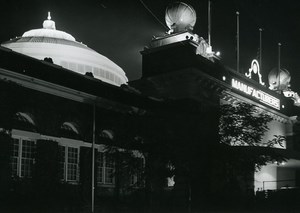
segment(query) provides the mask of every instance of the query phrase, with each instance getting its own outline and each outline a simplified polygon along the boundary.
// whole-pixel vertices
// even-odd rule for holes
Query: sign
[[[253,87],[239,81],[235,79],[232,79],[231,84],[232,87],[252,97],[253,97],[261,102],[270,106],[276,109],[280,110],[280,100],[260,90],[258,90]]]
[[[253,61],[252,59],[251,66],[249,69],[249,72],[244,74],[246,75],[245,76],[251,79],[253,79],[252,77],[252,73],[253,74],[258,76],[258,81],[261,85],[265,85],[265,84],[262,80],[262,76],[260,72],[260,66],[257,60],[254,59]]]

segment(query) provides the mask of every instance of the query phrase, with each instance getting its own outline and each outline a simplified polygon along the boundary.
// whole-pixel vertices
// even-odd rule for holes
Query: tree
[[[271,116],[262,110],[255,106],[251,104],[241,102],[234,105],[230,104],[222,105],[220,109],[221,113],[219,130],[220,128],[220,142],[227,145],[235,146],[260,147],[261,149],[257,148],[253,148],[250,154],[252,159],[256,165],[256,169],[260,169],[261,166],[273,161],[281,161],[285,159],[270,149],[265,149],[262,147],[271,148],[278,144],[278,145],[283,146],[283,142],[287,139],[281,135],[274,135],[274,139],[266,141],[262,141],[262,138],[268,129],[268,123],[273,120]],[[249,154],[246,156],[250,157]]]
[[[225,104],[220,107],[221,114],[220,119],[220,143],[215,155],[216,160],[215,162],[220,171],[217,172],[219,176],[223,176],[224,182],[218,186],[218,190],[227,198],[224,202],[230,203],[236,205],[236,203],[244,203],[237,200],[242,198],[243,196],[247,196],[247,199],[254,194],[253,181],[254,171],[258,171],[263,166],[276,161],[278,162],[285,161],[285,158],[272,149],[276,144],[282,145],[285,140],[285,137],[281,135],[274,135],[274,139],[267,141],[261,141],[264,135],[269,129],[268,124],[273,118],[268,114],[254,105],[246,103],[238,103],[233,105]]]
[[[261,112],[258,108],[253,105],[242,102],[234,105],[226,104],[221,106],[220,128],[221,142],[230,145],[247,145],[252,146],[263,145],[261,139],[265,132],[269,129],[267,125],[272,120],[271,116],[265,113]]]

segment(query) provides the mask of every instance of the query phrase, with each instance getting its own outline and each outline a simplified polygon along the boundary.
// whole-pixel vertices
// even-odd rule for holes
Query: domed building
[[[23,54],[42,60],[46,58],[56,64],[80,74],[92,73],[94,77],[107,83],[119,86],[126,83],[128,80],[122,68],[106,57],[98,53],[94,50],[79,42],[70,34],[56,29],[54,20],[51,20],[50,11],[48,17],[43,23],[43,28],[30,30],[26,32],[20,37],[15,38],[1,44],[3,46]]]
[[[253,205],[260,202],[270,192],[278,192],[291,188],[300,189],[300,108],[293,105],[291,98],[269,89],[260,81],[259,64],[251,63],[250,74],[244,75],[223,65],[205,39],[191,32],[196,16],[191,7],[183,3],[173,3],[168,10],[170,33],[153,39],[142,52],[142,78],[121,86],[112,86],[126,83],[127,79],[122,69],[110,60],[77,41],[68,33],[57,30],[49,14],[41,29],[30,30],[20,37],[4,43],[0,47],[0,163],[0,188],[4,191],[0,197],[0,212],[10,212],[13,202],[20,213],[30,206],[33,212],[48,211],[84,211],[91,206],[111,212],[124,209],[135,212],[144,212],[146,206],[153,210],[169,211],[175,210],[183,212],[192,207],[191,211],[209,210],[212,203],[221,206],[233,201],[234,209],[243,209],[236,203]],[[238,141],[229,135],[227,144],[221,141],[221,106],[235,106],[239,103],[248,103],[258,109],[253,116],[245,116],[230,110],[229,127],[238,129]],[[260,119],[259,115],[268,115],[270,119],[265,134],[260,136],[261,141],[244,141],[244,136],[258,138],[256,120]],[[269,164],[262,166],[260,171],[254,171],[256,159]],[[279,76],[279,82],[274,74],[270,81],[281,84],[284,76]],[[177,176],[167,178],[164,174],[172,174],[174,170]],[[270,153],[278,156],[275,161],[268,157]],[[190,202],[190,192],[193,192],[193,203]],[[241,107],[242,114],[248,109]],[[146,187],[153,186],[149,193]]]

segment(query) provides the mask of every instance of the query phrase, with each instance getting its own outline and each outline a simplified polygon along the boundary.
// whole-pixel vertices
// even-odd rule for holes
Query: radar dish
[[[167,8],[165,14],[165,19],[166,23],[170,30],[170,33],[174,33],[182,31],[192,31],[194,26],[196,22],[196,13],[192,6],[182,2],[177,2],[170,4]]]

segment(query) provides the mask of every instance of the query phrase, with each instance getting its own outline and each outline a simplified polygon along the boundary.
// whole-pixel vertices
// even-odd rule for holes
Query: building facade
[[[263,82],[254,61],[246,76],[224,66],[205,41],[191,31],[191,25],[187,30],[180,24],[180,31],[175,30],[164,37],[154,39],[149,47],[143,50],[143,77],[139,80],[128,82],[123,70],[108,59],[76,41],[70,34],[55,30],[55,24],[50,17],[44,23],[44,28],[26,32],[22,37],[3,43],[0,49],[0,93],[1,97],[0,110],[1,149],[3,190],[7,193],[14,192],[19,196],[36,194],[36,200],[42,194],[50,191],[54,194],[66,195],[72,201],[90,202],[91,183],[94,179],[96,196],[107,197],[114,195],[116,199],[123,195],[139,195],[140,189],[151,189],[159,193],[161,189],[153,189],[156,185],[166,190],[165,180],[168,175],[158,176],[155,160],[168,164],[170,159],[161,156],[171,156],[175,162],[191,162],[191,180],[175,178],[175,186],[183,186],[185,182],[192,183],[195,190],[192,195],[200,199],[208,193],[218,192],[218,176],[213,176],[219,168],[212,159],[218,157],[213,148],[220,142],[219,133],[220,105],[243,102],[255,105],[260,111],[272,117],[269,128],[262,141],[269,141],[276,135],[286,136],[282,145],[271,148],[289,160],[285,162],[274,162],[265,166],[259,171],[252,174],[250,190],[278,190],[284,187],[298,187],[300,183],[300,169],[298,126],[298,108],[294,104],[292,99],[269,89]],[[173,187],[177,194],[191,194],[188,187]],[[257,78],[250,78],[252,69]],[[179,152],[170,146],[181,147]],[[92,149],[93,145],[95,149],[94,159]],[[149,175],[143,171],[153,171]]]

